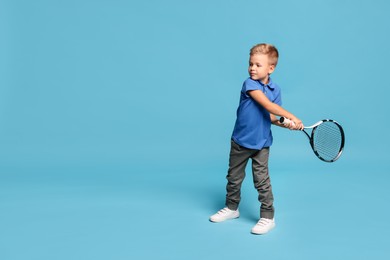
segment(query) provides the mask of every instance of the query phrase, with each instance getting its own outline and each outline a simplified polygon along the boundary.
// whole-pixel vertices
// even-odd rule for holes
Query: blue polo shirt
[[[271,129],[271,124],[270,113],[248,95],[248,91],[255,90],[260,90],[266,95],[271,102],[281,105],[281,91],[278,85],[274,83],[269,79],[269,84],[264,84],[260,81],[256,81],[249,78],[244,81],[241,93],[239,106],[237,110],[237,117],[232,136],[233,141],[246,148],[259,150],[265,147],[271,146],[273,139]]]

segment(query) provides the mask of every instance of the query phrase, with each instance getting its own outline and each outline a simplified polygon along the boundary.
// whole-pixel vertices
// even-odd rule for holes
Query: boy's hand
[[[291,118],[289,123],[287,124],[287,128],[289,128],[291,130],[303,130],[304,128],[304,126],[301,120],[295,117]]]

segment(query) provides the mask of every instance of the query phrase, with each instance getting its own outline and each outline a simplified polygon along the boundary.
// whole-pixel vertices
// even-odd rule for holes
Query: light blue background
[[[388,236],[390,230],[388,145],[388,83],[390,4],[384,0],[275,1],[233,0],[166,1],[84,0],[52,1],[0,0],[0,260],[25,259],[217,259],[389,259]],[[223,205],[230,136],[234,122],[241,84],[247,77],[248,50],[258,42],[272,42],[280,50],[280,61],[272,78],[282,86],[284,106],[309,125],[323,118],[334,118],[344,126],[347,138],[345,153],[335,164],[323,163],[315,158],[303,134],[274,128],[275,142],[271,152],[271,175],[276,198],[277,228],[265,236],[252,236],[249,231],[258,219],[258,205],[250,174],[244,183],[241,216],[238,220],[217,224],[210,223],[207,218]]]

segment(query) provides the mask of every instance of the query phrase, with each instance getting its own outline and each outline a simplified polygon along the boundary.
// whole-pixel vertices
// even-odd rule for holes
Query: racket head
[[[333,120],[329,119],[324,119],[317,125],[313,128],[310,139],[310,143],[315,154],[318,158],[326,162],[335,162],[341,155],[343,151],[345,142],[345,136],[344,131],[341,125],[337,122]]]

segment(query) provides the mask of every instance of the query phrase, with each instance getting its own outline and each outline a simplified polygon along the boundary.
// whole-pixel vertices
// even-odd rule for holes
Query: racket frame
[[[330,119],[323,119],[314,124],[310,126],[305,127],[302,130],[308,138],[312,149],[316,156],[321,160],[325,162],[335,162],[341,155],[343,151],[345,142],[345,136],[344,131],[342,127],[337,121]],[[314,145],[314,138],[313,138],[317,127],[323,123],[325,122],[331,122],[335,124],[339,128],[341,135],[341,142],[340,146],[339,151],[336,157],[331,160],[327,160],[320,156]],[[294,122],[284,117],[282,117],[278,120],[283,124],[287,124],[291,122],[294,124]],[[311,134],[310,134],[304,130],[307,129],[312,129],[312,130]]]

